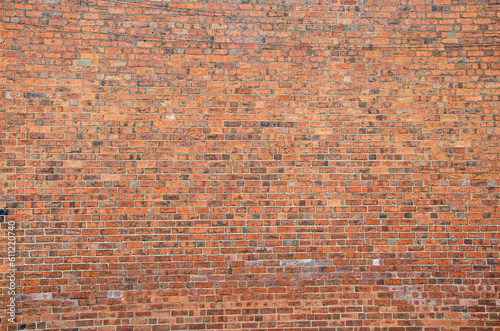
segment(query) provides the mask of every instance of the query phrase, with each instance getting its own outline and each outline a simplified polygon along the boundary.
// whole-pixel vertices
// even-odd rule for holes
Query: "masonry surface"
[[[1,330],[399,330],[497,330],[500,326],[500,207],[500,109],[500,3],[496,0],[289,0],[193,1],[7,0],[0,2],[0,207],[9,211],[0,231],[2,253]],[[16,223],[16,321],[8,322],[7,221]]]

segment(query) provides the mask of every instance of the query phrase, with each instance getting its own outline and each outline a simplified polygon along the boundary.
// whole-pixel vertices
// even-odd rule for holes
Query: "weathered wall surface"
[[[17,324],[2,319],[2,329],[61,330],[211,330],[421,330],[492,330],[500,325],[499,192],[500,6],[496,0],[403,0],[399,2],[378,0],[200,1],[7,0],[0,3],[0,62],[1,208],[6,206],[17,228]],[[5,222],[2,226],[3,258],[7,252]],[[4,303],[9,298],[3,287]]]

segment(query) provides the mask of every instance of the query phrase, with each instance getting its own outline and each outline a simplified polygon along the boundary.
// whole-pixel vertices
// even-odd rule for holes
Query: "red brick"
[[[426,3],[342,0],[338,3],[315,0],[264,2],[245,0],[236,3],[160,1],[26,0],[1,4],[0,84],[0,207],[9,210],[0,230],[4,257],[8,254],[8,221],[16,222],[17,324],[9,326],[4,318],[0,329],[165,330],[332,330],[377,329],[488,330],[498,326],[499,230],[500,207],[499,86],[498,1],[460,3],[444,0]],[[7,283],[9,263],[6,258],[1,267]],[[10,298],[4,286],[3,317]]]

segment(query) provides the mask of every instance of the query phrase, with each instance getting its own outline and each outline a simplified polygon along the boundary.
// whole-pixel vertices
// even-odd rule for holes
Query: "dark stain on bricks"
[[[45,94],[40,92],[29,92],[25,93],[25,98],[29,99],[38,98],[44,98]]]
[[[263,127],[276,127],[277,125],[277,123],[276,122],[264,121],[262,122],[260,122],[260,126]]]

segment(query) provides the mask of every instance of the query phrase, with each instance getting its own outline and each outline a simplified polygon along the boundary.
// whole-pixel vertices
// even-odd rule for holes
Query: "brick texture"
[[[6,207],[17,228],[17,323],[7,323],[7,286],[2,286],[2,330],[390,330],[497,330],[500,326],[500,191],[500,42],[500,2],[496,0],[282,0],[200,1],[5,0],[0,3],[0,208]],[[1,223],[2,271],[7,267],[6,223]]]

